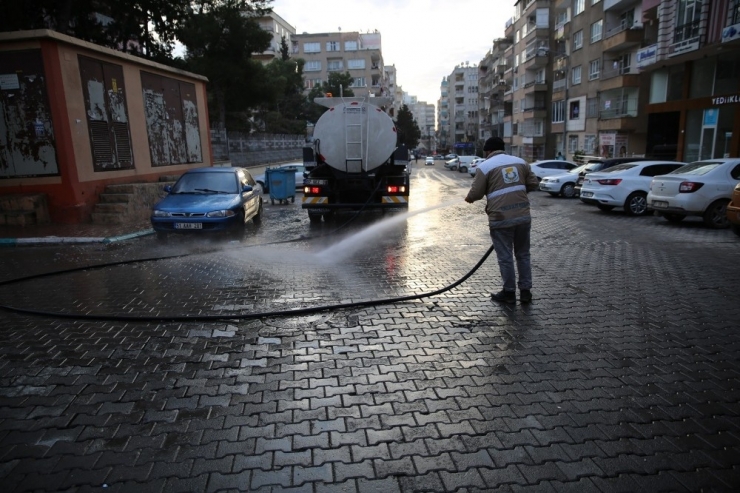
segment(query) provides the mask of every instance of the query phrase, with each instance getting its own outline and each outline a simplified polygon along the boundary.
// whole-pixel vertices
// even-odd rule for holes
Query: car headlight
[[[235,215],[235,212],[232,210],[219,210],[215,211],[207,212],[206,217],[216,218],[223,217],[231,217]]]
[[[170,213],[165,211],[159,210],[154,210],[152,215],[154,216],[152,217],[169,217],[170,215]]]

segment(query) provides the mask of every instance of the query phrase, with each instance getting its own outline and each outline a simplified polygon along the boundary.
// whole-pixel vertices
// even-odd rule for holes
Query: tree
[[[286,38],[284,35],[281,38],[280,50],[281,56],[282,61],[286,61],[290,59],[290,54],[289,49]]]
[[[323,106],[313,103],[314,99],[318,97],[323,97],[328,93],[335,97],[342,95],[346,97],[351,97],[355,95],[351,87],[354,79],[349,72],[340,73],[338,72],[333,72],[328,75],[328,80],[323,82],[319,85],[312,88],[308,95],[309,104],[306,117],[310,122],[314,123],[318,120],[325,110]]]
[[[270,95],[265,76],[265,68],[251,57],[252,53],[264,51],[269,45],[271,34],[261,29],[255,18],[265,12],[248,4],[264,4],[264,1],[227,0],[216,3],[203,3],[193,6],[190,14],[178,30],[177,36],[186,48],[185,61],[189,70],[205,75],[209,80],[209,111],[219,125],[225,128],[229,119],[236,127],[248,127],[249,109],[256,107]]]
[[[421,135],[421,131],[413,117],[413,115],[405,103],[398,112],[396,120],[396,126],[398,137],[398,145],[405,144],[408,149],[415,149],[418,145]]]
[[[307,100],[303,93],[304,82],[303,77],[303,67],[305,63],[304,59],[284,60],[275,58],[266,67],[266,78],[270,93],[268,98],[261,106],[261,113],[265,131],[273,133],[280,133],[301,134],[305,133],[306,121]]]

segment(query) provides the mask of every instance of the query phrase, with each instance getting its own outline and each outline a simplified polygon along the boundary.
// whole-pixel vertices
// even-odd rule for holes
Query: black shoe
[[[521,303],[531,303],[532,301],[532,294],[530,290],[520,290],[520,299]]]
[[[507,291],[502,289],[499,293],[492,293],[491,296],[492,300],[500,302],[509,303],[511,304],[516,303],[516,296],[514,291]]]

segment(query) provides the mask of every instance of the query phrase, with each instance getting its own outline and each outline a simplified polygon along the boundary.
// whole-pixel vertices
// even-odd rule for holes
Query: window
[[[569,119],[572,120],[577,120],[579,119],[580,111],[580,101],[572,101],[571,103],[570,101],[569,114]]]
[[[600,72],[600,59],[595,59],[597,60],[592,60],[589,64],[589,80],[594,80],[599,78]]]
[[[320,51],[320,43],[316,42],[311,42],[313,43],[304,43],[304,53],[319,53]]]
[[[563,100],[552,102],[552,123],[562,123],[565,119],[565,103],[566,102]]]
[[[358,47],[358,45],[357,41],[345,41],[344,46],[344,50],[347,51],[357,51]]]
[[[326,42],[326,50],[327,52],[340,51],[339,45],[340,47],[340,45],[338,41],[330,41]]]
[[[732,25],[740,23],[740,0],[732,0],[730,6],[730,20],[729,25]]]
[[[591,25],[591,43],[599,42],[602,38],[603,28],[603,19],[601,19]]]
[[[583,44],[583,32],[584,31],[580,30],[579,31],[573,34],[573,49],[574,51],[582,48]]]
[[[585,0],[574,0],[573,7],[574,16],[584,12],[585,6]]]
[[[315,87],[317,87],[321,85],[322,81],[319,77],[319,79],[310,79],[306,78],[304,82],[304,85],[306,89],[311,89]]]
[[[314,61],[306,61],[306,63],[304,67],[304,72],[319,71],[321,71],[321,61],[317,60],[312,60]]]
[[[365,69],[365,60],[363,59],[350,59],[347,64],[347,68],[350,69]]]
[[[343,61],[341,60],[328,60],[327,63],[327,71],[338,71],[343,69]]]
[[[702,0],[677,0],[676,26],[674,33],[674,43],[690,40],[695,37],[699,36],[700,19],[702,3]]]
[[[586,118],[597,118],[599,109],[599,98],[591,98],[587,100],[587,111]]]
[[[569,135],[568,138],[568,150],[570,154],[574,154],[578,151],[579,137],[578,135]]]
[[[577,66],[572,69],[572,83],[573,85],[580,84],[581,82],[581,66]]]
[[[366,78],[364,77],[357,77],[353,79],[351,86],[352,87],[367,87]]]

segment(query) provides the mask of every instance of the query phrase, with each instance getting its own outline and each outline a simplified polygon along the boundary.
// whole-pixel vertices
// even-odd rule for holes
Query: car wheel
[[[703,220],[706,225],[712,228],[717,229],[727,228],[730,224],[727,218],[727,206],[730,200],[717,200],[711,204],[703,214]]]
[[[460,173],[464,173],[468,171],[467,167],[460,167],[459,170]]]
[[[257,211],[255,215],[252,219],[254,224],[258,225],[261,224],[262,220],[263,210],[263,204],[262,200],[259,200],[258,210]]]
[[[738,236],[740,236],[740,225],[736,224],[731,224],[730,226],[732,231]]]
[[[567,183],[562,186],[560,193],[564,197],[568,198],[572,198],[576,195],[575,185],[574,183]]]
[[[664,212],[663,217],[670,222],[676,223],[682,221],[686,216],[681,214],[665,213]]]
[[[634,192],[630,194],[626,200],[624,207],[625,213],[630,216],[641,216],[647,214],[648,211],[647,206],[647,201],[646,199],[647,195],[643,192]]]
[[[608,212],[614,209],[614,206],[607,205],[603,204],[597,204],[598,209],[605,212]]]

